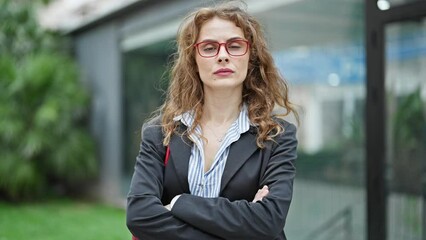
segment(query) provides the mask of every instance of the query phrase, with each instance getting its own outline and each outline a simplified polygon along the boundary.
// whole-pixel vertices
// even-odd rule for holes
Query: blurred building
[[[426,51],[426,1],[404,0],[271,0],[265,1],[247,0],[248,8],[263,24],[277,65],[290,84],[291,98],[300,107],[301,123],[298,133],[300,142],[294,198],[286,226],[289,239],[295,240],[336,239],[354,240],[363,239],[422,240],[426,239]],[[186,0],[69,1],[59,0],[42,12],[42,23],[51,28],[65,30],[73,39],[75,55],[81,65],[83,80],[92,93],[92,130],[99,143],[99,155],[102,165],[100,186],[100,195],[108,201],[123,200],[127,192],[133,167],[140,143],[140,127],[149,114],[161,104],[168,78],[163,74],[174,48],[173,41],[181,18],[193,8],[205,5],[206,1]],[[59,12],[69,3],[74,4],[69,11]]]

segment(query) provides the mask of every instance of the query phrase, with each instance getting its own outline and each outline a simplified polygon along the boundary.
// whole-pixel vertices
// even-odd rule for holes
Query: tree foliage
[[[86,124],[89,96],[87,92],[80,84],[78,77],[78,68],[71,58],[58,46],[63,46],[64,41],[58,34],[45,31],[38,26],[34,16],[35,3],[30,1],[18,1],[0,0],[0,158],[0,197],[17,200],[36,198],[52,192],[52,189],[59,189],[68,193],[95,176],[97,171],[97,164],[94,152],[94,143],[87,131]]]
[[[394,119],[394,123],[392,127],[393,132],[394,146],[392,149],[393,159],[392,165],[394,177],[393,179],[392,186],[393,190],[418,195],[422,195],[422,184],[420,180],[424,171],[426,151],[426,114],[424,106],[425,106],[421,96],[421,85],[416,90],[404,96],[399,97]]]

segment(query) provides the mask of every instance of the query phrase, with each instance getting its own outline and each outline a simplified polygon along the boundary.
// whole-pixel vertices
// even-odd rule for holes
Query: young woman
[[[127,225],[133,235],[142,240],[159,239],[194,239],[198,240],[217,239],[286,239],[283,231],[292,196],[297,144],[295,125],[273,115],[273,107],[281,107],[284,117],[293,112],[297,116],[288,98],[288,89],[286,83],[277,70],[267,46],[259,23],[238,4],[228,3],[210,8],[202,8],[189,15],[179,29],[177,41],[178,49],[172,70],[171,81],[165,102],[158,116],[143,126],[141,147],[137,159],[128,197]],[[164,162],[169,150],[168,165]]]

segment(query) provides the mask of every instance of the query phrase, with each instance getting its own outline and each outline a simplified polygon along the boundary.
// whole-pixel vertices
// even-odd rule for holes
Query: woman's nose
[[[219,46],[218,58],[218,62],[220,63],[224,61],[227,62],[229,62],[229,55],[227,51],[226,52],[226,48],[224,44],[222,48],[222,44],[221,46]]]

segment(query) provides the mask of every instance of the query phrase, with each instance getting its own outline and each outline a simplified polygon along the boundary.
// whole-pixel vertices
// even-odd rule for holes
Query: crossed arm
[[[128,199],[127,218],[127,225],[133,235],[143,240],[158,239],[274,239],[283,229],[291,198],[292,186],[292,181],[294,177],[294,169],[293,162],[296,157],[295,153],[296,143],[294,126],[290,125],[284,135],[277,139],[277,145],[272,154],[264,176],[261,180],[261,184],[269,187],[258,191],[252,202],[241,200],[231,202],[227,199],[222,197],[214,198],[203,198],[183,193],[176,202],[171,211],[167,210],[160,201],[163,183],[163,171],[164,165],[162,161],[164,154],[164,147],[158,146],[161,141],[161,131],[152,126],[145,128],[140,151],[136,164]]]
[[[264,185],[261,189],[258,190],[252,202],[262,201],[261,200],[268,195],[269,191],[269,190],[268,186]],[[165,205],[165,208],[171,211],[172,205],[172,203]],[[181,195],[177,196],[178,197]]]

